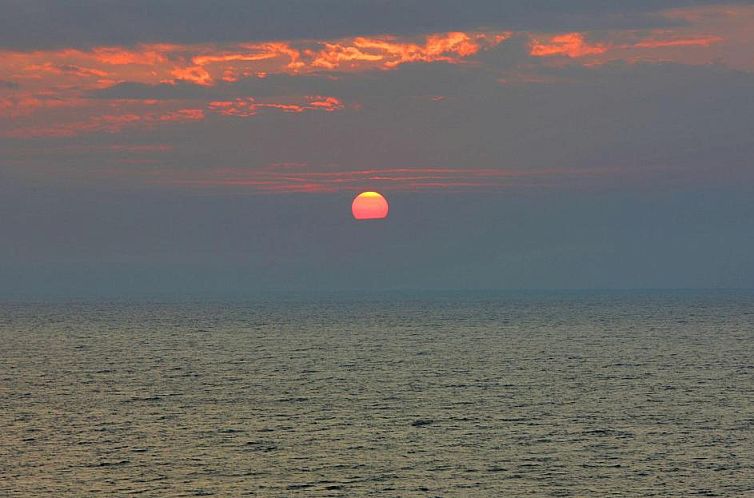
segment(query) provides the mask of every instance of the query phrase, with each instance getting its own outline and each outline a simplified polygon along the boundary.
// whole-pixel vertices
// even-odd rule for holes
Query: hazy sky
[[[754,3],[701,1],[447,1],[443,0],[73,1],[0,0],[0,298],[241,295],[266,290],[520,288],[667,288],[754,287]],[[351,218],[350,200],[362,190],[380,190],[392,204],[388,220],[359,222]]]

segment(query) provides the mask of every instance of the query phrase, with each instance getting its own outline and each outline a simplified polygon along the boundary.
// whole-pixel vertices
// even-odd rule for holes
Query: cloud
[[[754,142],[747,126],[754,111],[751,97],[754,75],[728,70],[720,66],[614,62],[597,65],[538,66],[532,69],[544,82],[515,85],[501,83],[495,75],[443,64],[406,65],[394,71],[352,75],[338,83],[342,92],[357,94],[365,88],[362,78],[369,78],[368,88],[381,90],[361,97],[359,110],[347,108],[339,112],[323,112],[313,108],[301,111],[307,100],[298,101],[289,108],[255,106],[260,102],[285,102],[277,97],[255,100],[217,99],[213,109],[203,108],[205,118],[176,127],[136,124],[123,127],[118,135],[105,133],[91,139],[99,143],[110,137],[118,143],[157,140],[173,147],[170,154],[142,158],[161,161],[147,173],[128,170],[117,172],[118,182],[150,183],[188,189],[229,189],[235,191],[326,191],[368,188],[372,184],[390,190],[588,189],[593,188],[679,188],[683,186],[743,183],[751,180],[750,156],[754,155]],[[88,178],[97,178],[103,153],[81,153],[66,160],[74,170],[87,171]],[[71,175],[58,162],[47,178]],[[271,171],[264,168],[273,163],[308,164]],[[421,95],[414,82],[437,81]],[[34,162],[34,153],[23,152],[27,165]],[[439,77],[445,71],[457,79]],[[36,149],[47,150],[44,140]],[[162,114],[170,108],[157,106]]]
[[[193,188],[229,188],[268,193],[302,193],[355,192],[370,189],[384,189],[389,192],[432,190],[456,191],[473,190],[496,190],[506,188],[519,188],[551,186],[556,182],[604,175],[606,171],[582,171],[561,169],[549,170],[509,170],[497,168],[401,168],[389,167],[361,170],[315,170],[294,164],[290,165],[283,164],[254,169],[217,169],[207,172],[180,173],[175,171],[165,171],[149,174],[145,179],[152,183]]]
[[[585,37],[582,33],[566,33],[548,37],[546,40],[536,38],[531,41],[531,55],[539,57],[545,57],[558,55],[562,55],[574,58],[583,57],[589,55],[604,54],[607,50],[607,46],[600,44],[591,44],[585,41]]]
[[[199,2],[195,0],[0,1],[0,73],[5,83],[0,83],[0,218],[1,292],[58,285],[67,297],[70,284],[89,293],[127,288],[181,292],[214,281],[219,289],[298,284],[305,288],[376,286],[551,286],[744,285],[752,282],[754,147],[751,125],[754,108],[753,8],[679,1],[453,1],[440,0]],[[395,209],[389,223],[366,226],[350,222],[349,200],[360,189],[382,189]]]
[[[138,128],[142,130],[148,130],[165,123],[182,123],[203,120],[205,116],[204,110],[193,108],[185,108],[159,112],[125,112],[110,114],[97,114],[84,119],[61,120],[55,123],[49,124],[25,126],[18,126],[5,130],[0,129],[0,137],[26,139],[44,137],[71,137],[91,133],[118,133],[129,128]]]
[[[320,96],[307,96],[303,102],[297,103],[290,102],[286,103],[266,102],[261,102],[253,98],[239,98],[228,101],[211,101],[208,106],[210,110],[225,116],[246,117],[254,116],[261,111],[268,110],[275,110],[292,113],[300,113],[310,111],[320,111],[331,112],[343,110],[344,106],[343,102],[334,97]]]
[[[754,72],[754,30],[754,8],[750,5],[728,5],[724,6],[666,10],[658,14],[677,24],[671,28],[646,30],[616,30],[604,32],[539,33],[532,36],[529,53],[536,57],[550,58],[565,57],[582,60],[582,64],[601,64],[612,61],[645,62],[674,62],[686,64],[718,64],[744,71]]]
[[[722,36],[714,35],[692,36],[684,37],[675,35],[651,36],[628,42],[617,42],[604,43],[587,41],[584,33],[565,33],[543,37],[533,37],[530,46],[530,55],[537,57],[543,57],[564,56],[572,58],[590,58],[594,62],[604,62],[610,60],[636,60],[641,57],[641,52],[646,50],[644,57],[649,59],[657,57],[656,49],[699,47],[708,47],[725,42]],[[634,34],[630,33],[623,36],[625,38]]]
[[[287,42],[246,43],[226,46],[143,45],[138,47],[96,47],[89,50],[69,49],[30,52],[8,51],[0,53],[0,70],[23,82],[26,93],[0,99],[0,107],[8,117],[26,117],[28,122],[0,120],[0,136],[26,138],[50,136],[74,136],[87,133],[117,133],[138,123],[147,128],[155,123],[197,121],[203,119],[206,110],[223,116],[250,117],[262,110],[275,110],[290,113],[344,110],[345,104],[341,97],[316,89],[328,87],[327,80],[354,73],[390,71],[407,64],[427,64],[437,62],[460,64],[473,55],[504,42],[509,35],[505,33],[470,33],[450,32],[409,39],[393,36],[315,41],[296,46]],[[297,85],[288,85],[290,92],[271,92],[272,80],[280,81],[282,76],[289,76],[288,82],[303,78]],[[269,89],[255,94],[244,93],[243,85],[233,85],[239,81]],[[49,113],[50,108],[70,107],[70,113]],[[157,115],[150,106],[172,107]],[[36,118],[43,113],[48,114],[42,125]],[[276,100],[265,99],[273,93],[281,98]],[[193,112],[191,119],[184,119],[189,109]],[[166,105],[167,100],[177,101]]]
[[[35,153],[21,147],[34,142],[41,148],[66,141],[88,143],[157,141],[174,147],[168,156],[134,158],[167,170],[244,170],[272,163],[309,163],[313,169],[331,168],[340,171],[422,167],[488,170],[590,170],[621,171],[621,180],[648,181],[641,176],[671,182],[709,177],[712,164],[724,163],[727,177],[741,179],[747,154],[754,154],[749,129],[752,73],[733,70],[718,54],[733,50],[737,61],[751,51],[751,32],[743,29],[752,19],[752,8],[730,7],[722,11],[711,9],[664,12],[665,17],[684,21],[671,29],[623,30],[600,32],[516,32],[485,31],[412,37],[392,36],[259,43],[112,47],[32,52],[8,52],[0,61],[21,74],[32,65],[19,90],[0,98],[0,133],[4,153],[32,162]],[[205,83],[175,80],[175,67],[203,67],[212,78]],[[101,152],[69,157],[71,168],[102,168]],[[239,63],[249,64],[250,76],[236,78]],[[324,53],[335,68],[314,64]],[[267,44],[296,49],[295,58]],[[84,69],[111,71],[105,78]],[[423,178],[426,189],[434,183],[432,178]],[[11,138],[23,139],[17,149]],[[228,64],[236,71],[228,78]]]
[[[124,82],[115,84],[106,88],[91,90],[86,95],[90,97],[104,99],[128,99],[148,100],[155,99],[159,100],[174,99],[209,99],[222,95],[222,92],[199,85],[185,81],[179,81],[174,83],[166,83],[150,84],[134,82]],[[221,84],[221,87],[226,86]]]
[[[365,98],[380,97],[455,95],[480,85],[489,91],[497,86],[497,70],[490,70],[478,65],[456,65],[441,63],[409,63],[391,71],[352,72],[341,74],[326,72],[299,75],[285,74],[271,74],[262,78],[249,78],[233,82],[221,82],[211,87],[184,82],[173,84],[160,84],[122,83],[107,88],[93,90],[86,95],[98,99],[176,100],[229,100],[251,96],[264,99],[308,95],[332,95],[344,100],[357,102]],[[518,53],[519,62],[528,55],[523,50]]]
[[[307,0],[225,0],[221,7],[198,0],[134,0],[127,2],[119,0],[0,0],[0,46],[24,50],[70,47],[86,47],[148,43],[226,43],[265,40],[320,39],[380,35],[386,33],[410,35],[447,31],[467,31],[482,27],[534,31],[627,28],[648,28],[668,25],[670,20],[653,15],[659,10],[677,7],[720,4],[713,0],[633,0],[629,2],[607,2],[600,0],[577,0],[566,2],[543,0],[468,0],[464,2],[453,0],[321,0],[314,2]]]
[[[50,124],[32,124],[26,126],[22,123],[14,122],[12,127],[6,129],[0,128],[0,137],[26,139],[44,137],[72,137],[94,133],[119,133],[132,128],[136,128],[143,132],[151,130],[157,126],[172,123],[186,123],[204,120],[208,113],[226,117],[248,118],[264,112],[302,113],[307,112],[334,112],[344,110],[346,106],[340,99],[329,96],[312,95],[300,98],[294,98],[283,101],[259,100],[251,97],[228,100],[212,100],[198,107],[184,107],[173,102],[167,103],[147,101],[120,101],[118,107],[121,112],[114,113],[110,112],[102,113],[85,105],[80,109],[78,114],[69,115]],[[4,102],[0,99],[0,111]],[[10,107],[10,111],[19,111]],[[82,117],[81,110],[86,111]]]
[[[739,6],[663,10],[655,14],[673,26],[665,29],[626,29],[591,32],[516,32],[486,29],[466,32],[454,31],[412,36],[388,35],[309,40],[276,40],[197,44],[147,43],[134,46],[104,46],[48,50],[0,52],[0,70],[19,87],[0,98],[0,109],[14,121],[0,119],[0,135],[23,137],[107,132],[116,133],[130,127],[111,124],[126,121],[160,122],[151,106],[160,106],[165,114],[187,108],[226,117],[258,116],[261,109],[296,114],[318,110],[354,110],[381,104],[379,100],[412,97],[440,100],[467,95],[496,95],[500,86],[552,83],[567,84],[569,65],[595,66],[616,62],[676,62],[686,64],[720,64],[753,72],[752,59],[754,8]],[[142,120],[130,120],[130,116],[145,113]],[[314,96],[325,97],[313,106]]]
[[[460,63],[472,56],[500,44],[510,37],[509,32],[445,32],[414,38],[388,36],[309,41],[303,43],[281,42],[248,43],[219,45],[142,45],[128,49],[121,47],[96,47],[89,50],[69,49],[30,52],[12,51],[0,51],[0,70],[19,80],[26,81],[33,87],[75,86],[81,89],[105,88],[121,82],[150,84],[187,82],[202,86],[213,86],[223,82],[231,82],[254,77],[262,78],[272,74],[305,74],[324,71],[341,73],[395,68],[407,63],[430,62]]]
[[[93,114],[78,117],[68,109],[50,110],[75,122],[79,135],[98,133],[121,141],[155,139],[176,147],[169,157],[160,159],[165,168],[205,169],[253,167],[273,163],[310,163],[313,168],[330,167],[358,170],[400,166],[407,167],[535,169],[627,168],[638,171],[634,179],[641,180],[640,171],[667,171],[666,179],[696,178],[725,164],[726,172],[718,179],[739,178],[754,148],[749,130],[754,76],[717,65],[688,65],[668,63],[609,62],[587,66],[569,58],[566,64],[549,65],[545,58],[532,58],[525,67],[512,65],[500,72],[474,65],[406,64],[394,70],[347,74],[335,79],[322,75],[295,76],[282,74],[207,88],[195,86],[175,87],[180,91],[201,91],[196,99],[149,100],[151,88],[139,88],[146,100],[85,99]],[[15,134],[32,135],[33,128],[64,133],[61,117],[42,123],[30,118],[5,125],[24,130]],[[202,110],[205,119],[183,120],[184,126],[174,129],[156,118],[181,109]],[[128,122],[93,117],[101,106],[133,110],[123,113],[152,117]],[[71,164],[98,166],[96,152],[90,159],[84,154]],[[508,54],[503,44],[499,58],[514,60],[525,47],[519,45],[515,54]],[[15,147],[6,141],[2,149],[9,154]],[[315,99],[316,94],[339,100]],[[104,116],[120,115],[108,110]],[[525,76],[531,81],[517,84]],[[322,112],[331,107],[339,112]],[[155,87],[162,92],[171,88]]]

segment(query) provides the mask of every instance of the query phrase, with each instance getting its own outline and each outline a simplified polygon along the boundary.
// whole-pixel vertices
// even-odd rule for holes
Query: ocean
[[[565,292],[428,292],[293,294],[222,302],[0,303],[0,496],[417,496],[421,497],[522,496],[754,496],[754,291],[657,291]]]

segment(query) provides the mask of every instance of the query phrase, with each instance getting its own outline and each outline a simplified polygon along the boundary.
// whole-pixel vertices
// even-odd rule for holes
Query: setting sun
[[[352,211],[354,218],[358,220],[379,219],[383,219],[387,217],[389,209],[388,201],[379,193],[370,191],[359,194],[354,200],[352,204]]]

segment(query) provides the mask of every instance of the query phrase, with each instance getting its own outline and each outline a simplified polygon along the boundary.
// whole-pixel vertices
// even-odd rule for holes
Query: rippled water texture
[[[754,293],[558,293],[554,294],[448,294],[304,297],[231,304],[0,305],[0,495],[35,496],[217,495],[222,496],[754,496]]]

